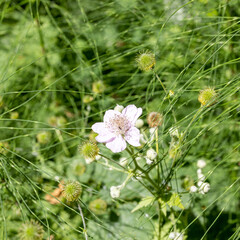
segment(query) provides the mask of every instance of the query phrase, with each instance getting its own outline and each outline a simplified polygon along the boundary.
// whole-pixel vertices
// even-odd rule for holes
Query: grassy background
[[[37,220],[44,228],[44,239],[50,239],[50,235],[56,239],[84,239],[82,232],[82,220],[75,205],[60,204],[52,205],[43,198],[57,188],[60,181],[70,179],[79,181],[83,187],[82,204],[90,239],[98,240],[107,239],[157,239],[157,217],[155,205],[142,209],[132,214],[131,211],[148,192],[137,182],[132,181],[123,189],[120,200],[112,200],[109,194],[109,187],[122,183],[127,175],[113,171],[97,163],[86,165],[84,158],[77,152],[78,145],[89,138],[92,123],[101,121],[105,111],[112,108],[117,104],[125,105],[132,104],[143,108],[142,118],[145,122],[144,132],[149,133],[145,118],[150,111],[157,111],[163,114],[164,122],[159,131],[159,140],[160,152],[167,166],[170,162],[168,154],[171,139],[168,133],[168,128],[176,126],[183,132],[201,105],[197,100],[199,91],[208,86],[214,87],[218,94],[217,103],[213,106],[202,110],[188,130],[188,135],[180,165],[176,168],[170,185],[174,191],[180,194],[185,210],[174,209],[169,210],[162,223],[163,239],[167,239],[170,229],[184,231],[185,239],[239,239],[239,204],[240,123],[239,64],[240,56],[239,33],[240,8],[238,0],[196,0],[191,2],[166,0],[146,1],[137,0],[105,1],[86,0],[64,1],[37,0],[11,1],[0,2],[0,59],[1,103],[0,114],[1,141],[0,184],[1,226],[0,239],[20,239],[17,235],[21,224],[31,219]],[[207,165],[204,171],[211,186],[210,192],[204,196],[190,194],[183,186],[184,179],[189,178],[192,182],[197,182],[196,163],[199,158],[205,158]],[[135,59],[138,53],[147,49],[155,53],[156,61],[155,71],[168,90],[174,91],[174,96],[168,100],[158,80],[153,72],[141,72],[137,67]],[[89,202],[98,198],[105,200],[108,205],[106,212],[98,216],[89,209]],[[126,153],[114,155],[99,143],[100,151],[117,161],[123,156],[129,157]],[[48,132],[46,143],[41,142],[37,137],[40,132]],[[96,84],[103,84],[105,89],[96,90]],[[147,148],[138,150],[144,155]],[[173,117],[172,108],[175,112],[176,122]]]

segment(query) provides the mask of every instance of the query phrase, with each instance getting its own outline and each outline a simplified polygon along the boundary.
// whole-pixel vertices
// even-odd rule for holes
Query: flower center
[[[112,118],[110,118],[107,124],[107,126],[109,130],[117,135],[122,135],[126,134],[126,132],[130,129],[131,125],[131,124],[127,117],[123,115],[116,115]]]

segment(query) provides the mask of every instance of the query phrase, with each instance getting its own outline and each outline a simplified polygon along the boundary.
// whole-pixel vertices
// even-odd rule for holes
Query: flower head
[[[43,235],[44,231],[42,226],[37,222],[33,220],[30,221],[22,225],[18,234],[20,240],[41,240],[43,239]]]
[[[145,71],[149,71],[154,66],[156,62],[155,57],[153,53],[149,51],[145,51],[147,52],[144,52],[138,55],[136,59],[138,66],[141,70]]]
[[[205,106],[205,105],[209,106],[214,103],[215,98],[216,100],[217,95],[216,91],[212,88],[207,88],[201,91],[200,92],[198,98],[198,100],[201,104],[201,106]],[[209,104],[210,103],[212,104]]]
[[[104,122],[96,123],[91,127],[93,131],[99,134],[96,138],[97,142],[106,143],[106,147],[110,149],[111,151],[115,153],[123,151],[126,147],[126,141],[131,145],[136,147],[140,146],[140,132],[135,126],[136,121],[142,113],[142,108],[138,108],[134,105],[129,105],[120,113],[119,111],[111,110],[106,111],[104,118]]]
[[[157,127],[161,125],[162,125],[163,119],[163,118],[162,114],[161,114],[157,112],[153,112],[149,113],[149,114],[147,118],[147,121],[150,127],[152,128]]]
[[[63,192],[63,197],[65,197],[68,202],[73,202],[77,200],[81,194],[82,190],[80,183],[76,181],[70,181],[65,184],[64,183]]]
[[[88,164],[94,161],[99,152],[99,150],[98,146],[94,143],[90,141],[88,141],[79,146],[79,149],[81,153],[84,157],[87,164]]]

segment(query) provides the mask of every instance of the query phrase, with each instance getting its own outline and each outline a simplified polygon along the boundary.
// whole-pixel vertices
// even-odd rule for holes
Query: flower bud
[[[110,194],[112,198],[118,198],[120,195],[121,190],[122,186],[123,185],[118,185],[120,186],[112,186],[110,189]]]
[[[114,109],[115,111],[122,112],[122,110],[125,108],[121,105],[118,105],[118,103]]]
[[[144,121],[142,119],[138,119],[135,124],[135,128],[136,127],[139,129],[143,127],[144,123]]]
[[[79,145],[79,149],[81,153],[84,157],[87,164],[89,164],[94,161],[97,156],[99,152],[99,149],[97,145],[95,145],[97,144],[90,141],[88,141],[84,143],[80,146]]]
[[[147,51],[142,53],[137,56],[136,61],[138,65],[139,68],[143,71],[150,71],[148,70],[152,69],[156,62],[155,57],[155,55],[149,51],[147,49]]]
[[[207,193],[210,189],[210,184],[206,182],[203,183],[203,181],[200,185],[199,183],[199,191],[202,195],[203,194]]]
[[[163,121],[163,117],[162,114],[161,114],[157,112],[152,112],[148,115],[147,120],[147,121],[151,129],[152,128],[157,127],[162,125]]]
[[[197,167],[201,169],[205,167],[206,165],[206,164],[205,160],[201,159],[197,161]]]
[[[106,201],[105,201],[101,199],[97,199],[92,201],[91,201],[89,205],[89,209],[94,213],[98,215],[100,215],[105,214],[107,209],[107,205]]]
[[[215,100],[216,100],[217,94],[213,88],[207,88],[204,90],[200,91],[198,98],[198,100],[201,104],[201,106],[205,106],[205,105],[209,106],[213,104],[214,104]],[[209,104],[210,103],[212,104]]]
[[[65,185],[64,183],[63,191],[62,193],[64,198],[69,202],[73,202],[77,200],[81,194],[82,190],[80,183],[76,181],[68,181]]]
[[[157,156],[157,154],[155,150],[151,148],[152,149],[148,149],[146,155],[147,153],[147,158],[151,160],[154,160]]]
[[[19,231],[18,235],[19,239],[24,240],[42,240],[43,238],[44,231],[42,226],[37,222],[33,220],[32,220],[28,222],[23,224],[22,225]]]
[[[193,185],[193,186],[190,187],[190,192],[194,193],[197,192],[198,188],[197,187]]]

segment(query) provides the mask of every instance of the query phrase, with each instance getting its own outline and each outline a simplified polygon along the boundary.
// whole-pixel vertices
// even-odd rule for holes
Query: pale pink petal
[[[96,123],[92,125],[92,130],[97,133],[100,134],[106,134],[104,133],[108,132],[108,130],[103,122],[98,122],[100,123]]]
[[[111,133],[106,133],[108,134],[100,134],[95,138],[96,140],[97,141],[101,143],[103,143],[110,142],[114,140],[116,136],[115,135]]]
[[[112,141],[115,137],[115,135],[111,132],[110,132],[108,128],[106,128],[105,124],[101,122],[100,123],[96,123],[92,126],[92,130],[97,133],[99,134],[95,139],[99,142],[107,142]]]
[[[127,107],[123,109],[122,114],[126,116],[127,116],[127,117],[132,124],[135,125],[136,120],[137,120],[142,113],[142,108],[138,108],[134,105],[128,105]]]
[[[104,118],[104,122],[108,122],[112,117],[113,119],[116,115],[120,115],[121,113],[117,111],[113,110],[109,110],[105,112]]]
[[[115,153],[122,152],[126,147],[126,143],[124,139],[123,139],[121,135],[117,136],[113,141],[107,143],[106,146],[108,148],[113,152]]]
[[[140,135],[141,137],[139,129],[135,128],[137,127],[132,127],[132,129],[131,127],[125,135],[125,140],[131,145],[137,147],[141,145],[140,142]]]

